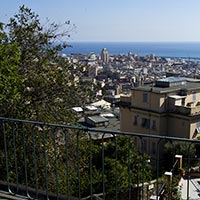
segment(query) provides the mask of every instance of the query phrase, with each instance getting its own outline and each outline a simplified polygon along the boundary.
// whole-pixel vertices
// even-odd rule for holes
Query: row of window
[[[152,120],[152,123],[150,123],[150,119],[144,118],[142,118],[141,122],[141,126],[144,128],[149,129],[156,130],[156,120]],[[132,124],[137,125],[138,125],[138,116],[135,116],[134,119],[134,123]]]
[[[144,92],[143,95],[143,103],[148,103],[148,93]],[[192,98],[193,102],[195,102],[197,98],[196,97],[196,93],[194,93],[196,92],[192,93]]]

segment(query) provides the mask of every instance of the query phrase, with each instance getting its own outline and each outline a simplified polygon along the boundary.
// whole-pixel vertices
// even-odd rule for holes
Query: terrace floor
[[[189,184],[189,199],[192,200],[199,200],[200,198],[200,178],[195,178],[189,179],[191,180],[181,178],[180,184],[181,188],[181,194],[182,200],[187,200],[187,192],[188,182]]]
[[[24,198],[13,196],[9,194],[3,193],[1,190],[0,193],[0,200],[25,200],[25,198]]]

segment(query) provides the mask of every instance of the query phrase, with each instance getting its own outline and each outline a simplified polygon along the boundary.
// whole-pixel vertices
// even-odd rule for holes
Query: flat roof
[[[175,82],[186,81],[186,78],[182,77],[166,77],[168,78],[158,79],[158,81],[167,82],[172,82],[170,83]]]
[[[94,115],[96,116],[88,116],[87,118],[96,123],[106,122],[110,121],[108,119],[104,117],[99,115]]]
[[[92,105],[86,105],[85,107],[87,110],[94,111],[98,110],[97,107],[96,107]]]
[[[71,109],[77,112],[83,112],[83,111],[82,107],[74,107]]]
[[[138,87],[133,88],[133,90],[150,91],[154,93],[168,93],[177,91],[182,89],[185,90],[189,91],[196,90],[200,90],[200,79],[198,82],[197,79],[192,80],[190,79],[186,79],[186,84],[182,85],[176,85],[168,87],[161,87],[153,85],[152,84]]]
[[[111,118],[115,117],[115,115],[111,113],[103,113],[99,115],[102,117]]]

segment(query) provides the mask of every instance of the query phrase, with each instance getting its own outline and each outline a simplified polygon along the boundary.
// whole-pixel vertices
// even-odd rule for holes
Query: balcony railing
[[[196,115],[200,113],[200,106],[191,107],[187,106],[188,107],[184,106],[186,107],[182,106],[174,106],[174,112],[180,113],[186,115]]]
[[[198,157],[200,141],[180,138],[165,137],[145,134],[122,132],[110,131],[81,127],[50,124],[39,122],[0,118],[0,160],[1,174],[0,189],[2,193],[8,194],[17,197],[23,197],[31,199],[110,199],[149,199],[154,196],[158,199],[164,196],[173,199],[178,193],[178,189],[175,190],[179,180],[181,172],[190,168],[194,165],[198,163]],[[182,152],[183,160],[176,160],[175,155],[180,153],[180,148],[172,148],[178,145],[185,148]],[[169,171],[172,176],[168,182],[165,171]],[[188,200],[190,193],[190,188],[188,183],[186,191]],[[190,171],[188,170],[187,177],[190,177]],[[169,150],[165,153],[164,147]]]

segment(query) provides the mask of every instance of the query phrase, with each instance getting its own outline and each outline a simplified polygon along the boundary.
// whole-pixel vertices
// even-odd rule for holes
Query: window
[[[143,148],[144,152],[147,152],[147,141],[145,140],[143,140]]]
[[[155,142],[152,142],[152,154],[156,154],[156,146]]]
[[[192,137],[193,139],[197,136],[198,132],[196,128]]]
[[[142,124],[141,124],[143,128],[148,128],[146,129],[150,128],[150,119],[144,118],[142,118]]]
[[[148,101],[148,93],[143,93],[143,103],[147,103]]]
[[[153,120],[152,125],[152,130],[156,130],[156,122],[157,121]]]
[[[147,119],[146,126],[147,129],[151,128],[150,127],[150,119]]]
[[[134,116],[134,125],[137,125],[138,123],[138,116]]]
[[[142,127],[145,127],[146,122],[146,118],[142,118],[142,125],[141,123]]]
[[[200,123],[197,123],[196,126],[196,128],[192,138],[195,138],[200,132]]]

